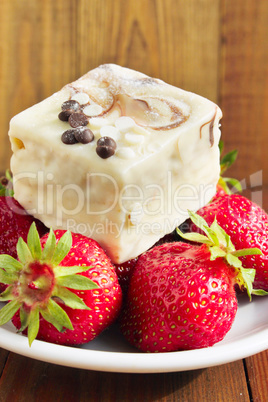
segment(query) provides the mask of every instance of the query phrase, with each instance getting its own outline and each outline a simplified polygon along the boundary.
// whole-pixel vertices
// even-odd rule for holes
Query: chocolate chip
[[[68,121],[71,127],[76,128],[80,126],[86,126],[88,123],[88,119],[84,114],[80,113],[72,113],[69,118]]]
[[[113,155],[114,155],[116,148],[116,143],[111,137],[103,136],[105,137],[101,137],[97,142],[97,146],[96,151],[99,156],[104,159],[111,157]]]
[[[63,111],[70,110],[73,112],[76,112],[80,110],[80,105],[77,101],[73,100],[68,100],[63,103],[61,107]]]
[[[69,101],[65,101],[61,106],[62,110],[59,114],[58,117],[61,121],[68,121],[69,118],[71,114],[75,112],[79,112],[81,109],[80,105],[77,101],[73,100],[67,100]]]
[[[61,111],[58,116],[58,118],[62,121],[68,121],[69,117],[71,113],[68,109],[68,112],[67,110],[65,111]]]
[[[62,134],[61,139],[64,144],[68,144],[69,145],[74,144],[78,142],[75,137],[75,130],[71,129],[67,130]]]
[[[89,128],[85,127],[79,127],[75,129],[74,130],[74,135],[77,141],[83,144],[86,144],[92,142],[94,138],[94,134],[93,133]]]

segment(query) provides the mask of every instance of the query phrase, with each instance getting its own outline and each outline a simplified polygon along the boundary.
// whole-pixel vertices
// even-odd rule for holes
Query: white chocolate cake
[[[220,135],[219,120],[222,115],[218,106],[206,99],[135,71],[112,64],[107,64],[94,69],[48,98],[12,118],[9,132],[13,153],[11,160],[11,169],[13,173],[15,197],[28,212],[53,229],[67,229],[81,233],[98,241],[114,263],[123,262],[140,254],[149,248],[159,239],[171,231],[188,217],[187,209],[195,211],[206,204],[215,193],[220,171],[218,143]]]

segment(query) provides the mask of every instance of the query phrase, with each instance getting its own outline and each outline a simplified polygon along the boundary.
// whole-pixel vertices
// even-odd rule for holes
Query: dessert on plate
[[[252,202],[239,195],[226,195],[226,187],[229,183],[239,189],[238,182],[232,179],[219,180],[220,173],[229,165],[229,159],[225,157],[224,166],[220,168],[219,147],[221,110],[212,102],[198,95],[176,88],[161,81],[123,67],[107,64],[94,69],[48,98],[17,115],[11,120],[9,134],[13,152],[11,163],[15,202],[29,213],[31,225],[27,235],[22,238],[18,230],[14,230],[12,197],[2,197],[1,202],[8,208],[2,208],[0,217],[3,222],[8,218],[12,231],[1,240],[6,243],[11,239],[16,259],[6,254],[6,246],[0,253],[0,283],[3,287],[0,300],[9,302],[0,310],[0,326],[11,320],[17,329],[28,336],[30,346],[35,338],[65,345],[77,345],[89,342],[119,318],[121,332],[130,343],[142,351],[161,352],[208,347],[221,340],[231,328],[237,312],[236,289],[247,290],[250,301],[253,295],[267,295],[267,214]],[[178,226],[190,216],[193,233],[183,233]],[[40,220],[51,231],[40,238],[35,219]],[[24,228],[25,217],[26,211],[17,226]]]

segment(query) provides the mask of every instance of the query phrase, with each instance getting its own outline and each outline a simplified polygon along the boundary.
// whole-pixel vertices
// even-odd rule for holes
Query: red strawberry
[[[32,223],[35,222],[39,233],[41,236],[47,232],[48,230],[41,222],[35,219],[30,215],[26,211],[13,197],[9,196],[0,196],[0,254],[8,254],[16,259],[17,255],[16,247],[19,237],[21,237],[26,241],[29,229]],[[0,294],[7,286],[1,283],[0,283]]]
[[[115,270],[118,277],[118,280],[124,294],[126,294],[128,289],[130,279],[138,259],[138,257],[131,259],[124,262],[120,264],[114,264]]]
[[[233,246],[215,222],[209,230],[210,238],[197,234],[190,234],[206,244],[198,246],[180,242],[168,243],[155,247],[147,252],[140,256],[131,278],[126,306],[123,311],[121,321],[121,329],[125,337],[130,343],[143,351],[158,352],[194,349],[211,346],[222,339],[230,329],[234,320],[237,309],[237,302],[233,284],[238,283],[242,286],[247,286],[250,293],[250,279],[242,268]],[[224,241],[220,248],[217,236]],[[233,268],[225,259],[235,266]],[[201,227],[205,229],[203,222]],[[253,269],[250,274],[254,274]]]
[[[120,264],[114,264],[115,270],[117,274],[120,285],[124,294],[128,293],[127,292],[131,276],[137,263],[138,257],[131,259],[124,262]],[[178,240],[179,236],[177,235],[176,231],[166,235],[159,240],[155,245],[157,245]]]
[[[3,268],[0,273],[0,280],[10,285],[1,296],[0,301],[11,300],[0,312],[0,322],[1,326],[11,318],[14,325],[23,332],[27,332],[30,346],[35,338],[59,344],[70,345],[82,344],[90,341],[114,321],[121,307],[122,294],[116,274],[110,261],[97,242],[81,235],[59,230],[44,236],[41,241],[33,224],[30,229],[28,236],[28,245],[21,238],[18,243],[18,261],[6,255],[0,256],[0,263]]]
[[[17,242],[20,236],[26,241],[28,232],[31,225],[34,221],[35,223],[40,236],[44,235],[48,230],[41,222],[35,219],[30,215],[26,211],[13,197],[7,196],[0,196],[0,254],[8,254],[16,258],[17,254],[16,249]]]
[[[206,222],[210,225],[216,217],[218,223],[226,232],[230,237],[236,249],[253,247],[257,247],[262,251],[262,255],[251,255],[241,258],[244,268],[252,268],[256,269],[256,276],[253,284],[255,289],[263,289],[268,291],[268,216],[264,210],[250,200],[240,195],[231,194],[217,199],[198,211],[198,214],[204,218]],[[200,231],[196,226],[192,225],[191,231]]]
[[[193,349],[210,346],[222,339],[231,327],[236,314],[237,304],[235,293],[233,287],[233,281],[223,260],[208,263],[210,255],[206,245],[201,247],[179,242],[163,244],[152,249],[140,257],[130,283],[127,306],[123,312],[121,330],[129,342],[143,351],[158,352]]]

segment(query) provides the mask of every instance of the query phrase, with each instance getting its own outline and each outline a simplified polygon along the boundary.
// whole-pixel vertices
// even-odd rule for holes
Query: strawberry
[[[257,271],[253,285],[255,289],[262,289],[268,292],[268,215],[263,209],[253,202],[241,195],[233,194],[220,197],[198,211],[198,214],[204,218],[209,226],[216,217],[217,221],[230,237],[236,249],[253,247],[257,247],[262,251],[262,255],[251,255],[242,257],[241,260],[245,268],[253,268]],[[195,225],[191,225],[191,231],[200,231]]]
[[[138,259],[138,257],[131,259],[124,262],[120,264],[114,264],[115,271],[118,277],[118,280],[120,285],[124,295],[125,293],[126,295],[128,288],[130,279]]]
[[[17,257],[16,245],[20,236],[25,240],[26,240],[29,229],[32,223],[35,222],[38,231],[41,236],[49,230],[38,220],[29,215],[26,211],[12,196],[0,196],[0,254],[8,254],[15,258]],[[0,283],[0,293],[6,288],[6,284]],[[2,190],[0,188],[0,195]]]
[[[27,239],[27,244],[20,238],[17,245],[18,261],[7,255],[0,256],[0,280],[10,286],[0,295],[0,301],[10,301],[0,310],[0,325],[4,324],[11,319],[16,328],[23,333],[28,333],[29,342],[30,346],[35,338],[54,343],[66,345],[76,345],[89,342],[114,321],[121,307],[122,294],[116,274],[110,261],[97,242],[79,234],[72,234],[68,231],[58,230],[54,233],[52,230],[40,240],[35,225],[31,225]]]
[[[222,339],[230,329],[234,320],[237,309],[237,301],[234,289],[234,283],[247,288],[250,295],[254,271],[246,272],[237,256],[246,253],[258,253],[259,250],[247,250],[236,252],[229,238],[215,222],[209,227],[193,213],[191,218],[206,231],[207,235],[195,234],[182,235],[206,243],[201,246],[180,242],[166,243],[153,248],[140,256],[131,278],[126,306],[123,310],[121,320],[121,329],[123,334],[130,343],[143,351],[150,352],[163,352],[194,349],[211,346]]]
[[[34,218],[26,212],[26,211],[13,197],[9,196],[0,196],[0,254],[3,254],[7,253],[15,258],[17,257],[16,247],[19,236],[26,240],[29,229],[32,223],[35,222],[38,231],[41,236],[45,234],[48,230],[40,221]]]
[[[115,270],[117,274],[120,285],[124,294],[126,294],[127,293],[130,280],[132,274],[136,265],[138,258],[139,257],[134,258],[126,261],[120,264],[114,264]],[[155,245],[155,246],[160,244],[177,241],[179,237],[176,231],[176,230],[171,233],[166,235],[159,240]]]

